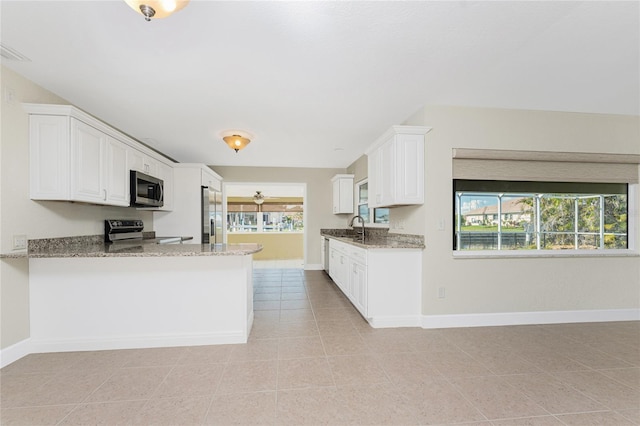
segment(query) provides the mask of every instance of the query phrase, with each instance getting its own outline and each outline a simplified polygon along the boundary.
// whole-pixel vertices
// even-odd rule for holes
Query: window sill
[[[365,228],[389,228],[389,224],[373,223],[366,223],[365,226]]]
[[[478,250],[478,251],[453,252],[453,259],[480,259],[497,258],[501,259],[512,258],[577,258],[610,257],[640,257],[640,252],[633,250],[565,250],[555,250],[517,251]]]

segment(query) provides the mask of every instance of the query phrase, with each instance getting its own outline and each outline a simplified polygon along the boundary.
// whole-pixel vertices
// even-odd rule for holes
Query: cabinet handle
[[[107,190],[105,189],[103,189],[104,199],[105,202],[107,199]]]

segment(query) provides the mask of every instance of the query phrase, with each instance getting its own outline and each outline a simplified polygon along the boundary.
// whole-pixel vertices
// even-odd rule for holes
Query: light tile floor
[[[640,425],[640,322],[601,323],[429,330],[415,329],[371,329],[323,272],[297,269],[255,269],[255,323],[248,344],[90,352],[39,354],[30,355],[0,370],[1,424],[59,425],[126,424],[222,425],[239,424],[289,425],[348,424],[376,425],[385,424],[566,425]]]

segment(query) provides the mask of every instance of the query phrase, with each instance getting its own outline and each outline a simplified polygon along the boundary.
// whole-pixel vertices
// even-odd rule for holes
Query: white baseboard
[[[497,313],[473,314],[443,315],[422,315],[421,324],[422,328],[442,328],[467,327],[544,324],[567,323],[605,322],[620,321],[640,321],[640,309],[612,309],[609,310],[551,311],[527,312]]]
[[[381,317],[373,317],[368,319],[369,324],[374,328],[385,328],[408,327],[421,327],[421,318],[418,314],[413,316],[403,316]]]
[[[0,351],[0,368],[3,368],[8,365],[33,352],[31,346],[31,342],[29,338],[21,341],[1,350]]]
[[[324,268],[325,267],[321,264],[305,264],[304,266],[304,270],[323,270]]]
[[[246,343],[247,339],[243,332],[222,333],[192,334],[171,335],[127,336],[110,338],[92,339],[71,339],[39,340],[31,339],[31,353],[107,350],[142,348],[193,346]]]

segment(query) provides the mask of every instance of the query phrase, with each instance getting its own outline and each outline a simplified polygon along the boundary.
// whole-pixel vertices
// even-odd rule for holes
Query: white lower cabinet
[[[348,259],[345,251],[340,248],[334,247],[333,240],[330,244],[330,269],[329,274],[336,284],[345,294],[349,292],[347,289],[349,280],[348,269]]]
[[[351,274],[350,279],[350,294],[349,298],[359,312],[366,318],[367,316],[367,269],[366,265],[350,259],[349,265]]]
[[[402,327],[415,327],[420,325],[421,309],[421,268],[422,251],[418,249],[393,249],[379,248],[365,249],[334,239],[330,239],[329,275],[354,306],[370,324],[373,328]]]

